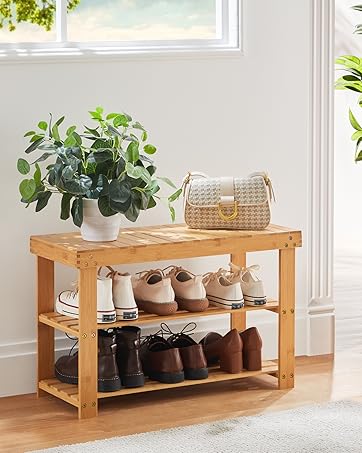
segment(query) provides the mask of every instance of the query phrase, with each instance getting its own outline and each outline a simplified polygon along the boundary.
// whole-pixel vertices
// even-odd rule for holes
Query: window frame
[[[95,57],[116,57],[120,55],[152,55],[194,53],[214,53],[243,52],[243,19],[242,12],[243,0],[216,0],[216,32],[219,37],[214,39],[196,39],[125,41],[101,41],[71,42],[67,40],[67,0],[56,0],[56,16],[55,21],[56,41],[0,43],[0,62],[9,59],[22,60],[60,57],[60,61],[66,57],[70,58]]]

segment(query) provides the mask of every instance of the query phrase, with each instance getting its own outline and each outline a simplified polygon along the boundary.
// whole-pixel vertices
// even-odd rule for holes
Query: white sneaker
[[[153,270],[142,272],[133,277],[132,278],[132,283],[134,295],[138,308],[148,313],[151,313],[163,316],[169,315],[177,311],[178,306],[175,300],[175,294],[171,284],[171,280],[169,277],[165,277],[162,270],[158,269],[157,270]]]
[[[255,273],[257,271],[261,268],[259,265],[253,265],[249,267],[245,268],[241,268],[237,266],[230,262],[230,269],[231,281],[235,282],[239,281],[241,286],[245,301],[245,304],[253,306],[258,305],[264,305],[267,301],[264,290],[263,282],[259,279]]]
[[[206,297],[206,291],[203,282],[203,276],[197,276],[186,270],[181,267],[171,266],[171,269],[167,275],[171,280],[171,284],[175,294],[175,298],[178,304],[178,309],[193,312],[200,312],[206,310],[209,305],[208,299]]]
[[[133,292],[131,280],[131,275],[128,273],[123,274],[116,271],[112,269],[111,274],[113,282],[112,289],[114,306],[116,311],[117,321],[126,320],[134,320],[138,318],[138,308],[136,304]]]
[[[112,298],[112,279],[99,277],[97,279],[97,323],[108,323],[116,321],[116,313]],[[60,293],[56,300],[55,308],[58,313],[77,319],[79,318],[79,294],[78,290],[68,290]]]
[[[204,283],[206,290],[207,297],[210,303],[211,304],[220,308],[229,309],[238,309],[244,306],[243,294],[241,288],[240,281],[232,282],[228,277],[228,272],[220,268],[218,272],[205,274],[204,279]]]

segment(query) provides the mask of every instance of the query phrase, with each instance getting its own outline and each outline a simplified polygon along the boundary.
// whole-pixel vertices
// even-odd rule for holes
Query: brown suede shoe
[[[177,348],[173,348],[162,336],[152,335],[141,345],[141,356],[144,373],[151,379],[164,383],[176,383],[184,381],[184,374],[182,361],[179,349]]]
[[[126,388],[136,387],[140,387],[144,385],[144,376],[140,356],[140,339],[141,329],[134,326],[126,326],[116,329],[117,355],[116,353],[117,364],[122,383]]]
[[[244,368],[250,371],[257,371],[262,369],[262,340],[257,328],[255,327],[251,327],[240,333],[241,338],[243,343],[243,349],[242,353],[243,357]]]
[[[206,358],[201,344],[197,344],[189,335],[182,333],[178,334],[175,334],[168,338],[168,342],[174,347],[179,348],[184,370],[185,379],[192,380],[206,379],[208,376],[208,371]]]
[[[220,370],[230,373],[239,373],[242,369],[242,340],[237,330],[233,329],[223,337],[219,334],[215,333],[208,333],[200,343],[203,347],[208,364],[212,364],[216,361],[220,361]]]
[[[121,389],[121,382],[116,361],[116,352],[115,335],[100,329],[98,339],[98,392],[109,392],[116,391]],[[77,385],[78,383],[78,352],[73,355],[62,356],[57,361],[55,365],[55,376],[62,382]]]

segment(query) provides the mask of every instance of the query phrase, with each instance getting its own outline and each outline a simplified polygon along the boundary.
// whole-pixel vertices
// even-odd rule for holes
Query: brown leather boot
[[[184,374],[182,361],[179,349],[177,348],[173,348],[163,337],[156,335],[152,335],[142,344],[141,349],[142,366],[145,374],[151,379],[164,383],[176,383],[184,381]]]
[[[257,328],[255,327],[251,327],[240,333],[241,338],[243,343],[243,349],[242,353],[243,357],[244,368],[250,371],[257,371],[262,369],[262,340]]]
[[[98,336],[98,392],[109,392],[116,391],[121,389],[121,382],[116,361],[116,352],[115,335],[104,330],[100,330]],[[78,351],[74,354],[60,357],[55,364],[55,376],[62,382],[77,385],[78,383]]]
[[[206,358],[201,344],[197,344],[189,335],[182,333],[174,334],[167,340],[173,347],[179,348],[184,370],[185,379],[193,380],[206,379],[208,376],[208,371]]]
[[[140,356],[140,339],[141,329],[134,326],[125,326],[116,330],[117,353],[116,355],[118,367],[122,383],[127,388],[136,387],[140,387],[144,385],[144,376]]]
[[[242,369],[242,341],[237,329],[233,329],[223,337],[219,334],[213,332],[208,334],[201,340],[200,344],[202,344],[207,361],[209,364],[213,364],[218,361],[220,361],[220,370],[230,373],[239,373]]]

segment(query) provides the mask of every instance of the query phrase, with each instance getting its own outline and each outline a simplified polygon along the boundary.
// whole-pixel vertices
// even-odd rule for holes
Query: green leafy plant
[[[83,199],[98,199],[98,207],[102,215],[106,217],[121,213],[129,220],[135,222],[142,211],[155,207],[158,201],[164,199],[159,196],[160,186],[163,182],[177,190],[166,199],[173,221],[175,217],[175,210],[172,204],[181,194],[181,189],[177,189],[169,178],[156,176],[156,168],[151,157],[157,152],[156,147],[148,142],[148,133],[141,124],[126,113],[113,113],[105,114],[102,107],[98,107],[93,111],[89,112],[96,125],[91,127],[85,126],[82,133],[78,132],[76,126],[67,127],[65,134],[60,134],[60,127],[64,120],[64,116],[53,122],[51,114],[49,122],[40,120],[35,130],[30,130],[24,135],[31,140],[24,153],[28,155],[41,150],[41,155],[31,162],[24,158],[18,158],[17,169],[26,178],[21,181],[19,188],[22,202],[28,206],[34,203],[36,212],[45,208],[53,194],[61,194],[61,219],[65,220],[72,216],[75,225],[81,226],[83,219]],[[33,169],[32,176],[28,176]]]
[[[336,64],[338,65],[338,69],[342,70],[346,73],[336,80],[335,87],[338,90],[349,90],[360,94],[358,98],[358,104],[362,109],[362,59],[356,56],[350,55],[344,55],[336,59]],[[356,141],[355,156],[355,161],[357,162],[362,161],[362,128],[356,118],[351,109],[349,111],[349,121],[355,132],[352,135],[351,140]],[[362,24],[356,26],[355,33],[362,34]],[[356,5],[351,8],[362,12],[362,5]]]
[[[41,26],[47,31],[51,29],[54,23],[55,12],[56,8],[56,0],[0,0],[0,28],[7,26],[9,31],[14,31],[17,23],[26,22]],[[68,12],[77,7],[81,0],[68,0],[67,6]]]

